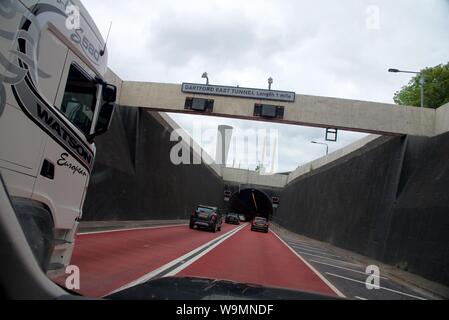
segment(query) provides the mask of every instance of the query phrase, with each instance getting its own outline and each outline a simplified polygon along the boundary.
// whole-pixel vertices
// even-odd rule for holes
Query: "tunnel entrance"
[[[255,189],[245,189],[233,194],[229,201],[228,207],[229,213],[236,213],[240,215],[244,215],[247,221],[251,221],[257,216],[263,217],[269,220],[272,218],[273,213],[273,209],[271,199],[263,192],[259,190]]]

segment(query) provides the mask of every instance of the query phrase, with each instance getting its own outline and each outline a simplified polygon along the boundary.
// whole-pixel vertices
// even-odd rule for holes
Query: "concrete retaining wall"
[[[175,142],[170,142],[171,128],[163,125],[163,119],[157,114],[152,114],[137,108],[120,107],[116,113],[110,131],[97,139],[97,158],[88,190],[84,208],[83,221],[120,220],[183,219],[189,216],[194,206],[199,204],[212,205],[223,207],[223,195],[224,185],[220,177],[206,165],[186,165],[174,166],[170,160],[170,151]]]
[[[431,139],[415,137],[409,137],[408,145],[401,177],[390,225],[390,230],[384,253],[384,261],[449,286],[449,150],[449,133]]]
[[[317,159],[313,161],[303,165],[299,167],[294,171],[289,174],[286,183],[290,183],[299,177],[312,171],[324,166],[341,158],[361,148],[371,142],[379,138],[379,135],[369,135],[345,147],[335,151],[326,156]]]
[[[223,180],[230,182],[234,184],[240,184],[248,186],[264,186],[267,188],[282,188],[286,185],[288,177],[287,175],[273,174],[275,175],[260,175],[258,172],[246,170],[230,168],[223,168],[223,175],[222,173]]]
[[[287,185],[281,196],[281,204],[275,219],[282,226],[290,230],[388,263],[443,284],[449,285],[449,191],[449,134],[433,138],[417,138],[383,137],[370,142],[362,148],[336,161],[304,175]]]

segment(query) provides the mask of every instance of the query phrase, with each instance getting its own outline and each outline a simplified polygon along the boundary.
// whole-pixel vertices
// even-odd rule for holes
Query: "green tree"
[[[449,102],[449,61],[446,65],[441,64],[432,68],[427,68],[421,71],[421,74],[425,76],[424,95],[424,106],[430,108],[437,108]],[[405,86],[399,91],[395,93],[394,100],[398,105],[414,106],[418,107],[421,105],[420,84],[420,76],[417,75],[410,80],[409,84]]]

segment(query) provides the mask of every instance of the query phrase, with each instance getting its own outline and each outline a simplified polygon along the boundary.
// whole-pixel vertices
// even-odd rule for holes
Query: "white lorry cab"
[[[115,107],[116,87],[105,82],[104,77],[107,70],[107,54],[104,41],[94,23],[81,3],[76,0],[0,0],[0,171],[28,241],[44,272],[60,271],[69,264],[74,245],[74,241],[95,156],[94,138],[108,130]]]

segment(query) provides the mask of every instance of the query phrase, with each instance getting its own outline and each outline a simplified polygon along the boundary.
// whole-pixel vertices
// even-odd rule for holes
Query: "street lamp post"
[[[395,69],[392,68],[388,70],[388,72],[393,73],[404,73],[415,74],[420,76],[420,88],[421,94],[420,92],[421,98],[421,108],[425,107],[424,106],[424,91],[425,79],[424,75],[420,72],[412,71],[407,71]]]
[[[424,106],[424,90],[425,80],[424,76],[420,74],[420,81],[421,97],[421,108],[425,107]]]
[[[271,88],[274,81],[272,77],[269,77],[268,82],[268,86],[269,84],[268,90],[272,91],[271,90]]]
[[[321,145],[326,146],[326,156],[328,156],[329,152],[329,145],[325,143],[321,143],[316,141],[311,141],[311,143],[316,144],[317,144]]]
[[[208,73],[206,72],[204,72],[202,76],[203,79],[206,79],[206,85],[209,85],[209,80]]]

